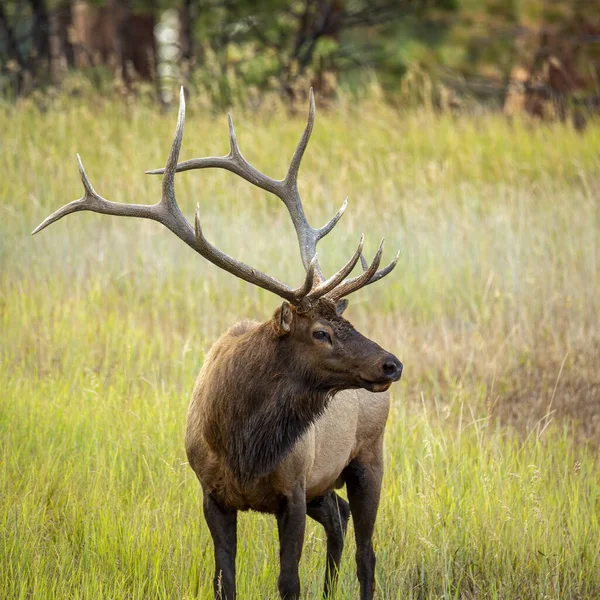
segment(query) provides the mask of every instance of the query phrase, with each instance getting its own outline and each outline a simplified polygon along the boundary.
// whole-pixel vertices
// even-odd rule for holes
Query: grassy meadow
[[[323,225],[349,195],[349,207],[337,227],[319,246],[321,264],[329,273],[347,260],[364,231],[368,259],[385,235],[387,258],[403,250],[394,274],[354,295],[347,315],[358,329],[400,357],[405,366],[403,380],[392,388],[393,405],[386,438],[386,477],[376,532],[378,598],[579,599],[600,597],[600,247],[600,123],[591,123],[582,137],[567,126],[508,122],[498,115],[448,116],[419,112],[399,113],[375,100],[320,111],[317,98],[317,122],[300,173],[300,189],[310,224]],[[32,238],[29,232],[56,208],[82,195],[75,155],[77,151],[97,192],[114,201],[153,203],[160,197],[160,177],[143,175],[166,161],[177,116],[134,104],[76,101],[42,111],[27,102],[0,110],[0,598],[208,599],[212,592],[212,544],[201,514],[199,486],[186,462],[183,441],[188,398],[207,349],[223,330],[240,318],[268,319],[279,300],[213,267],[157,223],[82,213],[69,216]],[[177,175],[178,203],[190,220],[199,201],[206,235],[217,247],[293,285],[301,283],[303,274],[293,228],[281,202],[224,171],[195,171]],[[255,167],[281,178],[304,126],[304,115],[291,118],[275,106],[258,114],[234,114],[240,148]],[[274,518],[244,513],[239,523],[238,590],[240,599],[275,598],[279,551]],[[227,118],[205,112],[191,100],[181,159],[227,153]],[[309,519],[301,570],[304,598],[320,597],[325,555],[323,530]],[[357,598],[352,535],[345,549],[338,598]]]

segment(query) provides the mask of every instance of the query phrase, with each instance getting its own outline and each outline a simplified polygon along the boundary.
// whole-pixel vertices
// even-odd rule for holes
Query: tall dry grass
[[[454,117],[415,111],[400,114],[379,102],[366,101],[356,107],[346,104],[320,114],[299,177],[309,222],[320,226],[350,196],[347,214],[319,248],[322,265],[329,271],[344,263],[364,230],[368,257],[384,234],[389,258],[398,246],[403,251],[395,273],[353,297],[348,316],[359,329],[397,354],[405,364],[405,377],[395,390],[386,447],[387,471],[378,530],[378,584],[383,598],[591,598],[600,594],[597,566],[600,552],[598,464],[595,450],[584,443],[599,439],[600,341],[599,247],[600,127],[592,123],[583,138],[567,127],[509,123],[496,116]],[[0,370],[3,386],[0,404],[0,597],[205,598],[210,594],[211,544],[200,517],[197,486],[185,461],[182,439],[188,394],[207,348],[228,325],[241,318],[267,319],[279,301],[206,263],[158,224],[79,213],[32,238],[28,234],[50,211],[82,194],[74,156],[79,151],[95,189],[110,200],[149,203],[159,198],[160,181],[142,173],[165,163],[175,119],[144,106],[74,101],[42,112],[28,103],[0,109]],[[280,203],[225,171],[179,174],[176,187],[180,205],[189,218],[200,201],[207,237],[225,251],[294,285],[303,279],[292,224]],[[273,107],[258,115],[243,114],[235,120],[243,155],[267,174],[282,176],[304,124]],[[241,521],[239,573],[240,597],[274,597],[277,553],[271,520],[249,515]],[[203,113],[191,103],[181,158],[227,153],[227,120]],[[317,597],[324,560],[323,534],[316,526],[309,528],[302,575],[306,597]],[[345,553],[340,598],[356,595],[351,551]]]

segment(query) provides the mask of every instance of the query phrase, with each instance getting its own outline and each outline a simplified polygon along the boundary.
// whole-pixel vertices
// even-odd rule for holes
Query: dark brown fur
[[[341,390],[363,388],[382,391],[398,378],[400,371],[389,376],[382,372],[392,363],[399,365],[397,359],[357,332],[350,323],[339,315],[334,303],[324,299],[311,311],[302,315],[286,302],[267,323],[243,322],[235,325],[214,344],[199,375],[189,412],[186,446],[190,464],[198,476],[206,497],[223,511],[254,510],[281,515],[294,497],[308,497],[306,476],[310,450],[298,451],[309,430],[325,412],[332,397]],[[328,485],[328,491],[343,478],[343,468],[353,456],[348,456]],[[368,442],[379,459],[384,420],[373,444]],[[315,331],[328,333],[329,341],[315,338]],[[318,505],[332,507],[329,500]],[[315,514],[322,515],[324,509],[320,508]]]

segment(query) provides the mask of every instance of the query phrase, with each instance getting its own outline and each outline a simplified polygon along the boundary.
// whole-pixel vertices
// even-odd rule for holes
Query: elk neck
[[[219,415],[218,419],[206,419],[205,424],[213,423],[205,432],[207,439],[214,450],[223,455],[230,469],[243,485],[273,472],[296,442],[323,412],[330,398],[337,390],[328,389],[309,377],[302,365],[293,355],[292,340],[277,338],[269,322],[254,327],[241,335],[228,338],[226,352],[219,352],[218,377],[223,383],[212,390],[211,402]]]

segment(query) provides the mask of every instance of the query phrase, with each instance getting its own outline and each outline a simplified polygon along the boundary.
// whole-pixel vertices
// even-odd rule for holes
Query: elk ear
[[[348,306],[349,302],[347,299],[340,299],[336,304],[336,312],[337,316],[341,316]]]
[[[289,302],[284,301],[279,309],[278,308],[273,317],[273,326],[278,336],[281,337],[290,333],[292,326],[294,316],[292,307]]]

